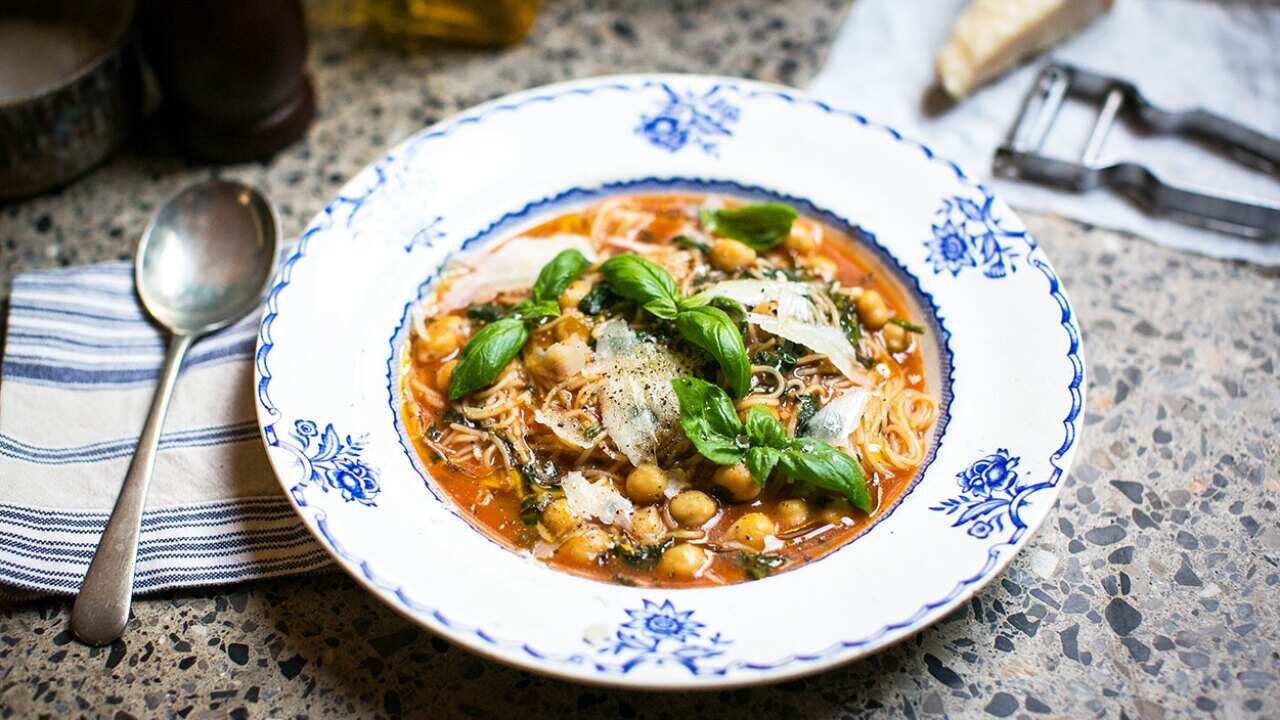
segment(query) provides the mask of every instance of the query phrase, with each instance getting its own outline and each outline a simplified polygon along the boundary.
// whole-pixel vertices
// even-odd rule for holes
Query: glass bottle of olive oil
[[[307,4],[309,20],[317,25],[335,27],[366,27],[391,38],[410,41],[424,39],[483,45],[498,45],[514,43],[522,39],[530,29],[541,0],[311,0]]]

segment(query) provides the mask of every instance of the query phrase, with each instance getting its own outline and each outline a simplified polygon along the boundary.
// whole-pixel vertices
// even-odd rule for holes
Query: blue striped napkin
[[[165,350],[165,335],[147,319],[135,297],[130,264],[107,264],[23,274],[14,279],[0,377],[0,587],[12,594],[76,592],[121,484],[146,415]],[[196,343],[188,355],[165,426],[142,529],[134,592],[221,583],[314,570],[329,565],[328,557],[297,519],[273,476],[260,443],[252,395],[252,361],[258,317],[257,313]]]

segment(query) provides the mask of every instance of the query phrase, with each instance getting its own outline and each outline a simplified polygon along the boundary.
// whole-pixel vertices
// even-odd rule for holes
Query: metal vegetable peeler
[[[1200,109],[1169,113],[1149,103],[1132,83],[1060,63],[1051,63],[1042,70],[1019,114],[1008,140],[996,150],[993,170],[997,176],[1055,185],[1080,194],[1101,186],[1128,197],[1149,212],[1182,222],[1265,241],[1280,241],[1280,206],[1208,194],[1168,185],[1142,164],[1126,161],[1099,167],[1098,161],[1105,139],[1119,112],[1126,111],[1151,132],[1184,135],[1221,146],[1237,160],[1280,178],[1280,141],[1222,117]],[[1039,153],[1067,96],[1103,105],[1078,162],[1050,157]]]

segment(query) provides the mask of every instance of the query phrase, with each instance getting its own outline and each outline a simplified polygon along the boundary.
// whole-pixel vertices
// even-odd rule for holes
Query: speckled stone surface
[[[1057,507],[1038,536],[1001,577],[943,622],[876,656],[818,676],[770,688],[669,696],[592,689],[553,681],[490,663],[418,630],[337,572],[139,599],[125,641],[90,650],[70,640],[67,603],[51,600],[7,606],[0,615],[0,715],[18,717],[600,717],[982,717],[1057,718],[1280,717],[1280,448],[1280,273],[1172,252],[1139,240],[1035,215],[1027,222],[1053,259],[1080,316],[1090,376],[1082,445]],[[845,10],[844,3],[567,1],[550,3],[528,45],[495,54],[453,50],[401,58],[337,35],[316,38],[312,63],[323,107],[309,138],[267,164],[228,168],[222,172],[259,183],[280,204],[286,232],[296,233],[341,182],[389,144],[453,110],[520,88],[575,76],[647,69],[711,71],[801,84],[811,76]],[[149,134],[109,164],[63,192],[0,209],[0,296],[14,271],[128,256],[148,214],[168,193],[211,170],[168,159],[164,137]]]

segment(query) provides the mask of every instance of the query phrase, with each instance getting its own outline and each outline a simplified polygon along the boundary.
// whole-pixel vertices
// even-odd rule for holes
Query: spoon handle
[[[178,375],[185,355],[194,339],[194,335],[176,334],[170,340],[163,369],[146,422],[121,489],[105,530],[79,590],[72,610],[71,627],[77,638],[91,645],[106,645],[120,637],[128,620],[142,515],[165,419]]]

